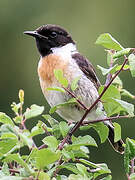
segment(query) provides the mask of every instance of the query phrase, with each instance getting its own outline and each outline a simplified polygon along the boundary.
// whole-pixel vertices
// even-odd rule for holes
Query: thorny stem
[[[71,129],[70,133],[68,133],[67,137],[63,139],[62,143],[59,145],[58,149],[62,149],[64,145],[67,141],[68,138],[71,137],[74,132],[81,126],[83,121],[91,110],[92,110],[99,101],[103,95],[112,83],[113,81],[119,74],[123,69],[124,65],[127,63],[128,59],[124,54],[124,61],[119,71],[117,71],[115,75],[114,75],[110,81],[104,88],[102,92],[96,100],[85,112],[83,116],[79,122],[75,124],[75,126]]]

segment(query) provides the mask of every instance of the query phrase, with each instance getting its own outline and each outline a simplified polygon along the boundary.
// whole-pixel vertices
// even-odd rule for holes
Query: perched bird
[[[80,76],[78,83],[78,87],[75,91],[76,96],[81,98],[81,100],[85,105],[86,107],[90,107],[98,97],[98,90],[100,83],[97,77],[94,69],[91,63],[83,56],[77,51],[76,45],[69,33],[64,29],[57,25],[53,25],[47,24],[49,25],[44,25],[40,27],[33,31],[26,31],[23,33],[34,37],[36,41],[37,48],[41,56],[38,66],[38,72],[41,88],[44,95],[50,106],[54,106],[58,104],[63,103],[70,99],[72,97],[67,93],[56,91],[49,91],[45,88],[52,87],[61,86],[55,77],[54,70],[58,69],[62,70],[65,77],[68,81],[70,86],[72,81],[76,78]],[[66,120],[75,122],[79,121],[84,114],[84,110],[79,105],[70,106],[65,106],[56,111],[60,116]],[[109,130],[109,134],[108,138],[110,142],[114,148],[117,152],[123,153],[124,149],[122,145],[123,144],[122,140],[117,141],[119,142],[114,142],[114,127],[110,121],[105,121],[104,124],[108,126]],[[99,101],[97,105],[92,109],[88,115],[85,120],[89,119],[94,120],[101,118],[106,118],[106,114],[104,110],[101,102]],[[95,109],[99,108],[103,113],[99,116]]]

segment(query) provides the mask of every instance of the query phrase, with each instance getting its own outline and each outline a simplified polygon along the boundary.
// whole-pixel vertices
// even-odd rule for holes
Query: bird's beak
[[[24,31],[24,34],[32,36],[36,38],[49,39],[46,37],[41,35],[36,31]]]

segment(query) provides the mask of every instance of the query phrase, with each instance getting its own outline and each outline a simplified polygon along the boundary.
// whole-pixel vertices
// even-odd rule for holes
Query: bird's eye
[[[57,33],[56,32],[52,32],[50,36],[53,38],[57,37]]]

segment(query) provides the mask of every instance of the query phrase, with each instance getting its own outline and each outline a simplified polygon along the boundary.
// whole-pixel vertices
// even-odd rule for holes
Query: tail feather
[[[114,128],[110,126],[108,126],[109,130],[109,134],[108,139],[110,143],[114,149],[116,151],[120,153],[121,154],[123,154],[124,153],[124,149],[123,145],[124,143],[122,139],[116,142],[114,142]]]

